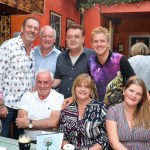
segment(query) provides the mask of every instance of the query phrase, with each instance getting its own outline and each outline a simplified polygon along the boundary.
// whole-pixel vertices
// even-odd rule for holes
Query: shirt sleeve
[[[8,41],[4,42],[0,47],[0,92],[3,92],[3,78],[7,75],[6,72],[8,69],[10,61],[11,54],[10,51],[10,45]]]
[[[106,120],[111,120],[117,122],[117,114],[118,112],[116,110],[114,106],[110,106],[112,107],[109,107],[108,112],[107,110]]]
[[[106,109],[105,105],[104,105],[101,111],[100,117],[101,119],[101,124],[99,125],[100,133],[97,137],[96,140],[96,142],[100,144],[103,148],[104,150],[108,150],[109,148],[109,143],[106,130],[106,126],[105,121],[107,109]]]
[[[134,75],[135,75],[135,73],[129,62],[126,58],[127,57],[123,56],[122,57],[120,61],[120,68],[121,72],[123,75],[123,77],[127,79]]]
[[[59,58],[61,54],[57,57],[56,68],[54,76],[55,79],[61,79],[59,71]]]
[[[19,104],[19,109],[22,109],[28,111],[29,109],[30,104],[29,103],[28,99],[31,99],[29,98],[30,96],[28,91],[27,93],[23,94],[22,98],[21,99],[20,106]]]
[[[61,111],[62,105],[64,101],[64,97],[61,93],[60,96],[57,98],[56,99],[54,104],[52,108],[52,110],[56,110]]]
[[[64,133],[63,140],[67,140],[65,133],[65,125],[66,121],[64,113],[64,109],[61,113],[60,119],[60,123],[58,131],[62,133]]]

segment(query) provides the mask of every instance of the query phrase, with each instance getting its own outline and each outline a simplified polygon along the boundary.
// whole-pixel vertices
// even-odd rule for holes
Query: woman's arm
[[[94,144],[91,148],[90,146],[89,150],[103,150],[102,146],[99,144],[98,143]]]
[[[111,146],[114,150],[127,150],[127,148],[121,143],[120,143],[117,130],[117,123],[114,121],[110,120],[106,120],[106,126],[108,138]]]

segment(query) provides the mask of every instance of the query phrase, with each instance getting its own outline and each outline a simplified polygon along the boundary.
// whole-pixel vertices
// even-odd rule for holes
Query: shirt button
[[[68,87],[68,92],[70,90]]]
[[[72,69],[73,71],[73,68]]]
[[[72,79],[71,77],[70,80]]]

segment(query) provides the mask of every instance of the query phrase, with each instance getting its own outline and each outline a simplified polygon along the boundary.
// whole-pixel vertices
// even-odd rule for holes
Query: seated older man
[[[42,69],[37,72],[35,76],[36,84],[36,89],[38,89],[34,92],[28,92],[24,94],[21,100],[20,108],[18,112],[18,116],[16,120],[16,124],[19,128],[23,128],[25,129],[25,133],[31,137],[32,141],[36,140],[37,135],[42,133],[42,130],[50,130],[56,128],[59,122],[60,116],[61,106],[64,100],[64,96],[61,94],[52,89],[53,79],[53,74],[47,69]]]

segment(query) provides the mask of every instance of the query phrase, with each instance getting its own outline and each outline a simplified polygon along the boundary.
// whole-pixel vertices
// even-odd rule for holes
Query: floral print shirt
[[[90,147],[93,145],[97,143],[101,145],[103,148],[105,150],[109,149],[108,139],[106,133],[105,124],[106,110],[107,110],[103,104],[96,100],[92,100],[87,106],[86,105],[85,112],[82,119],[79,120],[78,117],[78,107],[77,102],[74,102],[61,112],[61,119],[60,124],[59,131],[64,133],[64,140],[66,140],[68,141],[76,147],[76,149],[80,149],[81,150],[82,147]]]
[[[18,109],[18,108],[20,101],[21,96],[26,92],[24,91],[28,91],[32,89],[31,79],[33,78],[34,74],[34,58],[32,45],[31,48],[30,56],[27,55],[25,47],[23,42],[20,36],[18,36],[18,37],[10,39],[11,40],[6,41],[1,45],[0,50],[0,91],[3,92],[3,98],[5,105],[9,107],[14,109]]]

